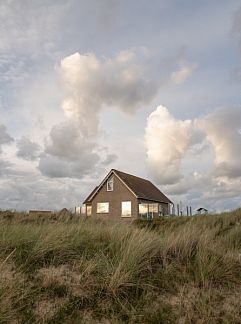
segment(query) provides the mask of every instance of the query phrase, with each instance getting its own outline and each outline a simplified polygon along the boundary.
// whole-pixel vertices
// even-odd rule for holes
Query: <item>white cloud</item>
[[[192,74],[195,69],[196,69],[197,65],[193,63],[189,63],[189,62],[185,60],[181,60],[179,64],[179,69],[171,74],[171,81],[176,84],[179,85],[185,82]]]
[[[117,108],[127,113],[131,114],[151,101],[157,93],[160,85],[157,79],[151,77],[151,71],[146,63],[143,62],[141,57],[146,57],[147,53],[145,49],[138,50],[129,50],[120,52],[113,59],[99,59],[93,54],[84,54],[76,53],[63,59],[59,67],[59,72],[62,79],[65,91],[65,98],[62,105],[63,110],[66,116],[66,121],[60,124],[53,126],[46,143],[44,152],[40,158],[39,169],[43,174],[54,177],[74,177],[81,178],[99,169],[112,163],[116,160],[116,155],[105,150],[99,145],[99,137],[101,137],[101,130],[99,125],[100,111],[107,107],[110,108]]]
[[[151,176],[157,184],[161,184],[164,191],[176,199],[183,199],[190,200],[194,203],[199,204],[204,201],[210,207],[219,209],[221,205],[217,202],[221,199],[231,199],[235,200],[241,193],[241,166],[240,162],[241,142],[241,111],[240,107],[220,108],[202,117],[191,120],[176,120],[165,107],[160,106],[148,117],[145,136],[147,155],[147,167]]]
[[[63,59],[60,66],[60,71],[69,96],[64,100],[63,108],[67,115],[79,119],[82,123],[87,122],[88,129],[92,131],[96,129],[98,125],[98,114],[101,109],[107,106],[116,107],[125,112],[132,113],[151,101],[157,93],[160,85],[158,81],[152,78],[151,72],[145,63],[141,63],[140,58],[135,51],[128,50],[119,53],[112,59],[106,59],[100,60],[93,54],[84,54],[76,53]],[[144,51],[141,51],[142,56]]]
[[[173,184],[181,180],[181,162],[184,155],[190,147],[202,140],[202,137],[200,133],[194,129],[194,123],[190,120],[176,120],[165,107],[160,106],[153,112],[152,112],[148,118],[145,134],[145,139],[147,151],[147,165],[151,175],[160,184]]]
[[[241,107],[232,108],[228,107],[218,109],[198,120],[197,124],[206,134],[207,139],[211,144],[214,150],[215,154],[214,172],[216,176],[227,176],[228,178],[232,178],[241,177],[241,165],[240,161],[241,143]]]

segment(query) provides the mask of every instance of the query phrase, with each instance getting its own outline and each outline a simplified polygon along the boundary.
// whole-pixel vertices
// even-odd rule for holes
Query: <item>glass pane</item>
[[[92,210],[92,206],[87,206],[86,208],[87,212],[87,216],[91,216]]]
[[[154,213],[158,213],[158,204],[156,203],[152,203],[154,204],[149,204],[149,212]]]
[[[97,213],[108,213],[109,211],[109,203],[107,202],[103,203],[97,203]]]
[[[122,202],[122,216],[129,217],[131,216],[131,201],[124,201],[126,202]]]
[[[113,182],[113,177],[111,177],[107,182],[107,191],[113,191],[113,184],[114,180]]]
[[[148,214],[148,204],[142,203],[141,203],[139,205],[139,214],[141,218],[147,218]]]

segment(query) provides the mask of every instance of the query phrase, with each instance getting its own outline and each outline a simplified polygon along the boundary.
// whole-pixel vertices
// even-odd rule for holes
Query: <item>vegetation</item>
[[[41,217],[31,218],[27,215],[8,212],[0,212],[0,323],[167,323],[240,323],[241,313],[241,209],[230,213],[193,217],[167,217],[154,221],[138,221],[133,224],[104,222],[89,220],[81,220],[71,215],[55,215],[51,218]]]

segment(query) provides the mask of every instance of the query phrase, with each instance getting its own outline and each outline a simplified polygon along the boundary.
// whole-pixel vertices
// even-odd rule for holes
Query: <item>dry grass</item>
[[[165,218],[151,222],[140,221],[130,225],[126,224],[77,219],[71,215],[60,216],[55,214],[51,219],[39,217],[29,219],[27,215],[10,213],[0,215],[0,323],[181,323],[240,323],[241,313],[241,209],[230,213],[209,216]]]

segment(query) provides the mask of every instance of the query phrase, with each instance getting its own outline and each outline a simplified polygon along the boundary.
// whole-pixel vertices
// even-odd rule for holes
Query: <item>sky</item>
[[[218,0],[209,1],[139,0],[85,0],[0,0],[0,209],[14,209],[19,210],[72,208],[80,205],[89,193],[105,176],[113,168],[149,179],[175,203],[206,208],[213,212],[236,209],[241,206],[241,2],[233,0],[228,1]]]

